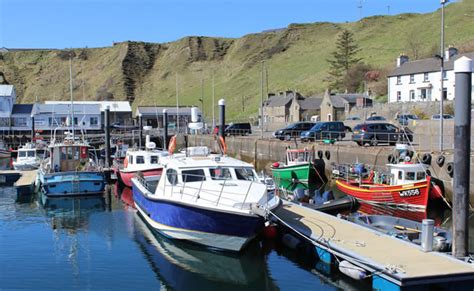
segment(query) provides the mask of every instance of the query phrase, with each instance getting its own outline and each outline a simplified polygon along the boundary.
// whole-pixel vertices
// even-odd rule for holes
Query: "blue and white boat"
[[[139,213],[152,228],[167,237],[174,239],[185,240],[218,249],[233,251],[239,251],[263,229],[265,212],[274,208],[280,204],[279,198],[275,196],[269,198],[265,184],[261,183],[252,165],[226,156],[210,154],[208,148],[188,148],[185,153],[177,154],[163,158],[162,163],[164,167],[163,172],[158,182],[155,186],[139,175],[132,179],[134,203]]]
[[[76,139],[68,135],[62,142],[56,142],[55,133],[53,139],[48,148],[48,157],[41,165],[38,172],[38,183],[43,193],[48,196],[68,196],[91,195],[102,194],[105,187],[105,177],[99,166],[96,158],[93,153],[88,150],[91,148],[88,143]]]

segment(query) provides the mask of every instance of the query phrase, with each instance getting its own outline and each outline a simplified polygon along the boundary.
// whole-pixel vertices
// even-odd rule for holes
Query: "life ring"
[[[322,150],[318,150],[317,154],[319,159],[322,159],[323,157],[323,151]]]
[[[168,150],[169,154],[173,154],[176,148],[176,136],[172,136],[170,140],[169,147],[168,145]]]
[[[389,154],[387,159],[390,164],[394,164],[396,162],[396,158],[393,154]]]
[[[445,157],[443,155],[439,155],[436,161],[436,162],[439,167],[442,167],[443,166],[445,161]]]
[[[328,151],[325,151],[325,156],[327,160],[331,160],[330,159],[331,156],[330,151],[326,150]]]
[[[224,138],[221,136],[220,135],[218,140],[219,146],[223,154],[225,155],[227,151],[227,148]]]
[[[431,163],[431,158],[432,160],[431,154],[427,153],[426,153],[422,156],[421,160],[423,164],[430,165]]]
[[[448,174],[451,178],[453,177],[454,169],[454,164],[452,162],[448,162],[450,163],[447,163],[446,170]]]

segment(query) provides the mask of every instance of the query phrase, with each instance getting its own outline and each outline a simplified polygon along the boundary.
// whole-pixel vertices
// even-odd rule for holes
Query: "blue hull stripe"
[[[214,211],[188,206],[183,204],[164,201],[151,200],[145,197],[138,188],[134,186],[133,191],[134,200],[146,213],[149,217],[158,223],[168,226],[181,229],[211,233],[232,236],[248,238],[252,237],[259,233],[264,226],[264,221],[262,217],[256,216],[245,216],[241,215]]]
[[[53,195],[57,196],[66,195],[79,195],[100,193],[104,191],[105,185],[105,179],[101,172],[77,172],[72,173],[68,172],[62,173],[54,173],[46,175],[40,175],[40,179],[44,191],[46,195]]]

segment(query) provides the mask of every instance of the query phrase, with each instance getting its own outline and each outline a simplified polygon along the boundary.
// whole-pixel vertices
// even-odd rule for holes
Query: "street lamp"
[[[444,10],[445,4],[450,1],[448,0],[440,0],[441,6],[441,25],[440,48],[440,53],[439,57],[441,62],[440,69],[441,78],[440,83],[440,135],[439,139],[440,145],[440,152],[444,151],[443,150],[443,126],[444,122],[443,118],[444,92],[444,61],[445,57],[444,48]]]

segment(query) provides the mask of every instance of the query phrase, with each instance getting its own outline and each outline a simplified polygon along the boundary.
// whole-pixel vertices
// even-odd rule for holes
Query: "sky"
[[[396,14],[408,12],[424,13],[434,11],[440,7],[440,0],[193,0],[0,0],[0,47],[15,48],[67,48],[111,46],[113,42],[128,41],[167,42],[176,40],[186,36],[203,36],[236,37],[265,30],[285,27],[292,23],[304,23],[325,21],[336,22],[357,21],[361,16]]]

